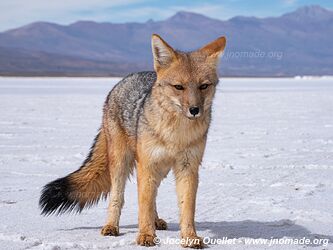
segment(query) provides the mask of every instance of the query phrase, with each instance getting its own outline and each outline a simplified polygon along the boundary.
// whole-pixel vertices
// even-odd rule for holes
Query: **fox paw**
[[[167,223],[162,219],[159,218],[155,220],[155,225],[157,230],[167,230]]]
[[[114,226],[110,225],[106,225],[102,228],[101,233],[104,236],[119,236],[119,227]]]
[[[157,242],[155,242],[156,235],[143,234],[139,234],[137,238],[137,244],[141,246],[152,247],[150,246],[155,246]]]
[[[205,248],[206,245],[203,243],[203,239],[201,237],[195,236],[190,236],[186,237],[182,237],[182,239],[185,243],[182,244],[182,247],[189,248],[200,249]]]

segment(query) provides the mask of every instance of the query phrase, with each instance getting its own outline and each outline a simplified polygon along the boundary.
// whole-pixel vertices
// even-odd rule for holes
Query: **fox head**
[[[217,66],[219,60],[219,56],[224,50],[226,43],[225,37],[221,37],[199,49],[195,51],[187,53],[175,50],[158,35],[154,34],[152,37],[152,47],[154,62],[154,68],[157,74],[157,80],[153,87],[155,93],[159,96],[161,105],[166,109],[170,111],[176,111],[184,115],[190,119],[196,119],[203,116],[210,111],[213,98],[218,80]]]

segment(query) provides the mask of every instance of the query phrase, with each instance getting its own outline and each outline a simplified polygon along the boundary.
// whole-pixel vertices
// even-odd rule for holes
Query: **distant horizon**
[[[310,5],[285,13],[279,17],[260,18],[240,16],[229,20],[213,19],[205,15],[189,12],[177,14],[170,18],[156,22],[128,23],[117,24],[108,22],[85,21],[68,26],[64,26],[49,22],[43,23],[33,23],[27,26],[19,27],[0,34],[0,75],[49,76],[123,76],[131,72],[147,70],[152,68],[150,38],[153,33],[159,34],[175,48],[184,51],[192,51],[222,35],[227,37],[228,45],[219,70],[222,75],[233,76],[271,76],[332,75],[332,56],[333,11],[317,5]]]
[[[300,8],[308,6],[317,6],[332,11],[333,9],[333,2],[329,3],[322,0],[317,1],[309,0],[274,0],[269,2],[260,0],[254,0],[250,3],[242,0],[225,0],[221,4],[219,0],[212,0],[208,2],[204,2],[198,1],[192,2],[188,0],[178,1],[172,0],[167,3],[158,1],[146,0],[116,0],[111,2],[106,0],[96,0],[96,7],[87,0],[82,0],[78,3],[73,1],[64,2],[60,1],[51,4],[38,0],[30,1],[30,6],[17,0],[5,0],[0,2],[0,32],[2,32],[38,22],[54,23],[66,26],[81,21],[90,21],[98,23],[145,23],[152,19],[155,23],[169,18],[180,12],[188,12],[206,16],[210,18],[225,21],[238,16],[262,18],[273,17],[278,17],[286,13],[293,12]]]
[[[180,13],[187,13],[197,15],[204,16],[208,18],[217,20],[222,21],[228,21],[232,19],[237,17],[254,18],[260,19],[271,18],[277,18],[289,13],[292,13],[300,9],[308,7],[319,7],[323,9],[325,9],[329,11],[333,11],[333,9],[323,7],[323,6],[315,4],[311,5],[306,5],[302,6],[290,11],[281,14],[276,16],[271,16],[261,17],[250,15],[238,15],[225,19],[214,18],[201,13],[183,10],[180,10],[169,16],[163,19],[159,20],[155,20],[151,18],[145,21],[136,21],[123,22],[101,21],[97,21],[86,19],[79,19],[69,23],[65,24],[54,22],[39,20],[19,26],[15,28],[12,29],[14,29],[37,23],[43,23],[56,24],[62,26],[67,26],[80,22],[90,22],[100,24],[106,23],[111,24],[126,24],[137,23],[141,24],[149,22],[157,22],[166,20],[171,18],[175,16]],[[4,32],[7,31],[6,29]]]
[[[91,78],[96,79],[122,79],[127,75],[123,76],[97,76],[99,75],[94,76],[90,75],[85,76],[75,75],[70,76],[69,74],[68,76],[62,75],[27,75],[1,75],[0,73],[0,79],[16,79],[14,78],[23,79],[30,79],[28,78],[40,80],[47,78],[56,79],[87,79]],[[306,75],[284,76],[237,76],[223,75],[219,75],[219,79],[283,79],[306,80],[312,80],[317,79],[324,80],[328,80],[332,81],[333,79],[333,75]],[[142,71],[137,71],[140,72]]]

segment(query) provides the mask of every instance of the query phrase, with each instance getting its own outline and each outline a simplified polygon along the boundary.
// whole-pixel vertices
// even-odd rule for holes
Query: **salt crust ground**
[[[221,79],[214,105],[213,121],[209,134],[208,144],[201,170],[196,217],[198,234],[204,237],[219,238],[236,238],[236,245],[208,245],[212,249],[333,249],[333,244],[305,245],[287,245],[249,244],[248,239],[303,239],[333,239],[333,78],[300,79]],[[59,217],[41,217],[38,205],[39,193],[43,185],[76,169],[84,159],[101,121],[101,107],[108,92],[119,79],[35,78],[0,78],[0,249],[142,249],[133,243],[137,233],[137,200],[135,175],[127,185],[126,200],[121,220],[121,236],[117,238],[103,237],[99,233],[106,217],[107,202],[102,202],[97,206],[78,215],[66,215]],[[169,224],[169,230],[157,233],[162,240],[178,238],[178,215],[173,177],[171,173],[159,189],[158,208],[160,214]],[[179,249],[180,246],[162,243],[158,249]]]

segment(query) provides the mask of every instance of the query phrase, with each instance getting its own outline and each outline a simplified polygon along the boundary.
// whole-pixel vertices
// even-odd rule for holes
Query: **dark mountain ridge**
[[[55,72],[59,75],[123,75],[133,71],[152,69],[152,60],[150,44],[151,33],[158,33],[174,47],[186,51],[196,49],[208,42],[222,35],[227,36],[227,47],[220,68],[221,74],[227,76],[283,76],[306,75],[333,75],[333,12],[318,6],[306,6],[278,17],[261,18],[237,16],[226,21],[210,18],[200,14],[182,11],[163,21],[154,21],[150,20],[144,23],[126,23],[122,24],[108,23],[99,23],[91,21],[79,21],[69,25],[61,25],[45,22],[37,22],[15,29],[0,33],[0,75],[24,75],[26,71],[36,75]]]

